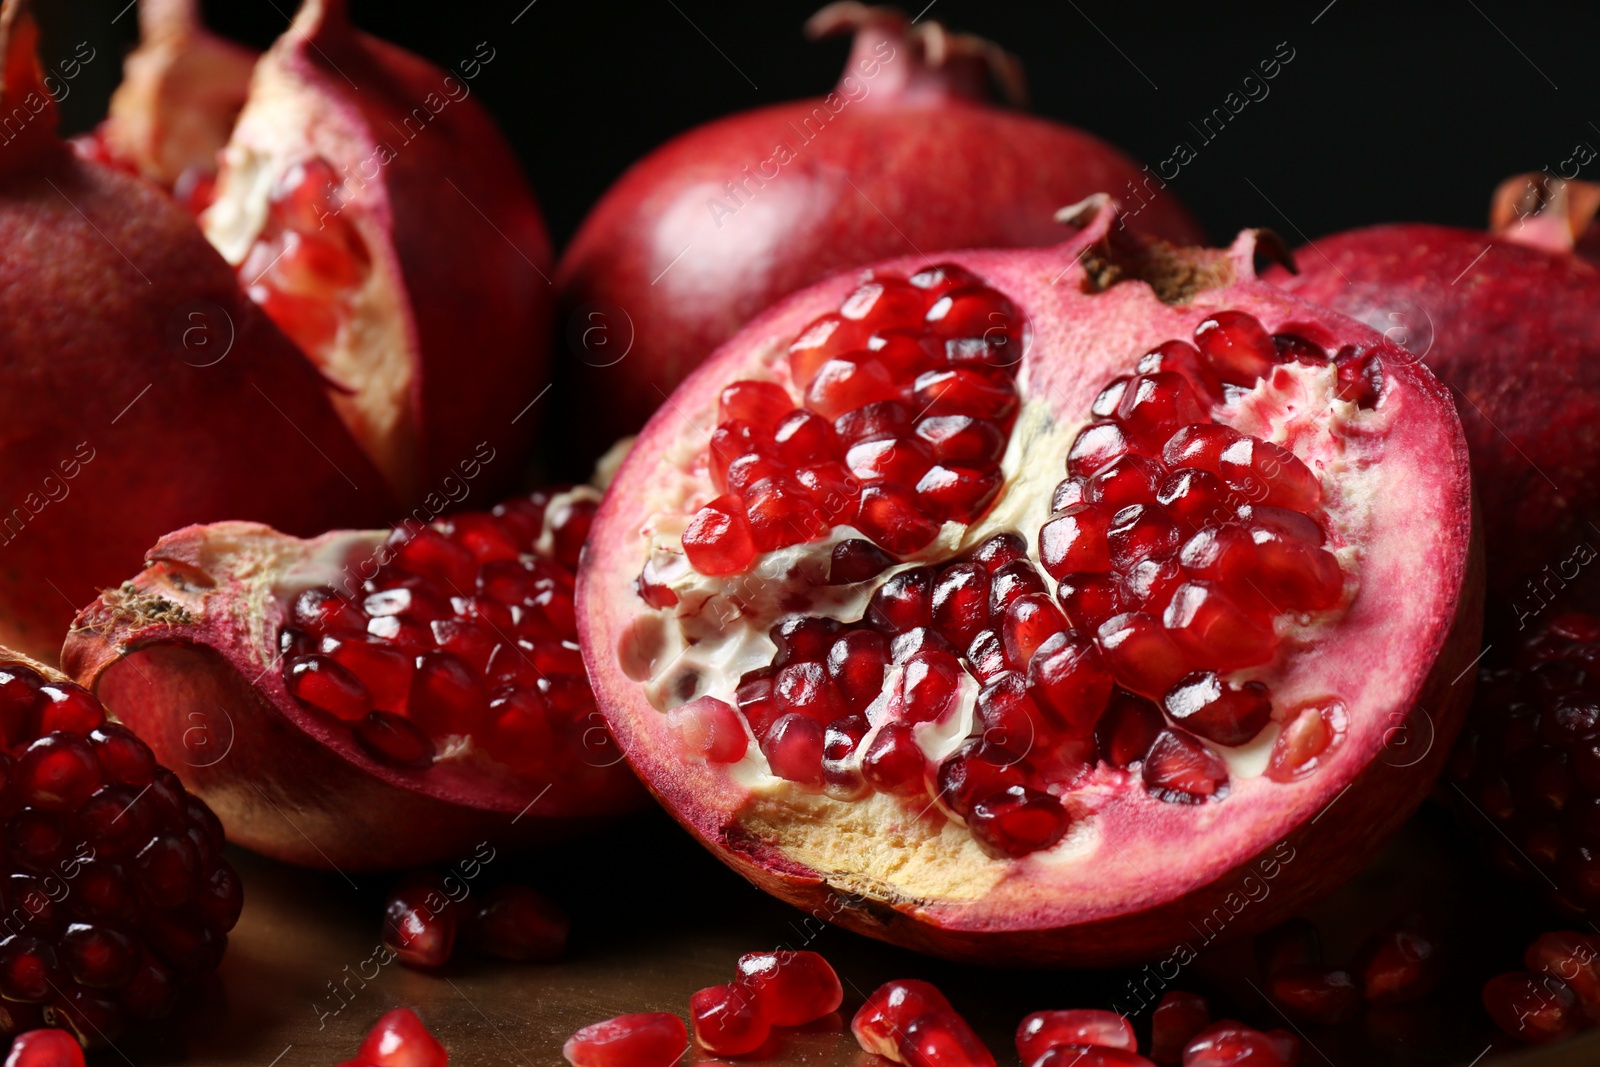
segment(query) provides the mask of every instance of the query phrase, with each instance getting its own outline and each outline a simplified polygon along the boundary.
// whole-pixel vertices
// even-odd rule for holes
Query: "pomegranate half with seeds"
[[[1238,934],[1276,921],[1350,874],[1428,792],[1464,709],[1465,688],[1448,685],[1475,652],[1480,616],[1465,447],[1448,395],[1416,361],[1363,326],[1254,281],[1251,234],[1227,252],[1172,248],[1131,234],[1102,196],[1062,214],[1081,231],[1058,248],[895,261],[810,288],[772,310],[716,352],[640,435],[602,503],[578,579],[579,626],[598,702],[624,752],[669,810],[725,861],[764,889],[863,932],[941,954],[990,961],[1110,962],[1170,952],[1204,921]]]
[[[231,840],[271,856],[312,866],[362,869],[411,866],[561,834],[637,805],[644,798],[595,709],[576,638],[573,571],[599,495],[587,486],[511,499],[488,512],[466,512],[424,526],[409,522],[392,530],[338,531],[302,541],[257,524],[225,523],[179,529],[149,550],[146,570],[82,611],[62,653],[67,669],[89,686],[218,812]]]

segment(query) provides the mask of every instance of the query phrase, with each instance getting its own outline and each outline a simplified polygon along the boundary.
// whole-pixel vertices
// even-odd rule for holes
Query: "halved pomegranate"
[[[1597,591],[1595,523],[1600,522],[1600,313],[1600,264],[1580,253],[1600,246],[1600,227],[1591,224],[1600,203],[1600,187],[1536,174],[1511,178],[1496,191],[1491,232],[1422,224],[1378,225],[1321,238],[1296,254],[1297,274],[1273,270],[1267,278],[1292,293],[1363,320],[1422,359],[1457,396],[1482,506],[1490,594],[1507,609],[1488,613],[1489,628],[1521,634],[1560,597],[1568,607],[1582,607],[1568,587]]]
[[[488,840],[496,847],[549,838],[635,806],[644,798],[594,707],[576,639],[572,576],[599,494],[579,487],[509,500],[489,512],[461,513],[428,526],[408,523],[393,530],[337,531],[306,541],[251,523],[224,523],[180,529],[149,550],[147,570],[82,611],[63,651],[63,663],[217,810],[232,840],[277,858],[313,866],[367,869],[458,859]]]
[[[598,702],[628,758],[665,805],[725,862],[765,889],[859,931],[940,954],[987,961],[1110,962],[1170,952],[1205,922],[1230,936],[1270,924],[1350,874],[1428,791],[1464,711],[1465,687],[1448,685],[1475,652],[1480,616],[1465,447],[1447,392],[1414,360],[1367,328],[1254,281],[1250,233],[1225,252],[1172,248],[1124,230],[1101,196],[1062,214],[1082,231],[1058,248],[899,260],[813,287],[774,308],[714,354],[641,434],[602,503],[579,575],[579,626]]]

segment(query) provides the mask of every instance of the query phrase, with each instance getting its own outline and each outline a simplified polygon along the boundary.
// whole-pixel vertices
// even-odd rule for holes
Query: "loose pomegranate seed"
[[[1208,1002],[1198,994],[1176,990],[1165,993],[1152,1015],[1150,1056],[1157,1064],[1176,1065],[1182,1061],[1184,1050],[1195,1036],[1210,1025],[1211,1019]]]
[[[85,1060],[82,1048],[70,1035],[60,1029],[40,1029],[18,1034],[12,1041],[10,1051],[5,1061],[5,1067],[84,1067]]]
[[[1273,1000],[1290,1018],[1300,1021],[1328,1025],[1344,1021],[1351,1017],[1359,1006],[1361,993],[1353,977],[1343,969],[1309,966],[1285,968],[1274,975],[1268,983],[1268,992]]]
[[[963,1018],[951,1010],[935,1010],[914,1018],[903,1028],[898,1045],[899,1061],[910,1067],[995,1067],[995,1059]]]
[[[570,929],[570,920],[559,906],[527,885],[507,884],[490,889],[463,922],[462,936],[474,949],[485,954],[519,962],[544,962],[557,958],[564,950]]]
[[[446,1067],[449,1054],[410,1009],[396,1008],[383,1015],[365,1038],[353,1062],[364,1067]]]
[[[1137,1049],[1137,1040],[1131,1023],[1124,1017],[1114,1012],[1088,1009],[1036,1012],[1025,1017],[1016,1032],[1016,1049],[1024,1064],[1032,1064],[1049,1049],[1066,1045],[1092,1046],[1133,1051]]]
[[[748,744],[744,723],[732,706],[711,696],[704,696],[668,713],[668,729],[681,756],[687,759],[699,758],[715,763],[733,763],[744,757]]]
[[[1377,1004],[1405,1004],[1421,999],[1431,992],[1440,975],[1440,961],[1437,946],[1432,939],[1417,930],[1401,927],[1382,931],[1369,940],[1359,955],[1360,963],[1358,967],[1364,998]],[[1542,970],[1571,984],[1590,1012],[1600,1008],[1600,962],[1596,962],[1593,943],[1579,935],[1550,934],[1530,948],[1525,961],[1532,970]],[[1588,962],[1576,965],[1578,955],[1586,952]],[[1580,941],[1564,941],[1563,937],[1577,937]],[[1578,951],[1569,955],[1568,947]]]
[[[1031,1067],[1153,1067],[1150,1060],[1132,1051],[1084,1044],[1053,1046],[1032,1062]]]
[[[1578,998],[1583,1015],[1590,1023],[1600,1021],[1600,941],[1590,936],[1570,931],[1545,933],[1527,949],[1524,961],[1529,970],[1559,980],[1569,987]],[[1373,999],[1371,990],[1372,966],[1379,967],[1380,991],[1387,992],[1390,985],[1399,983],[1384,980],[1397,973],[1407,978],[1400,990],[1407,1000],[1426,994],[1434,978],[1436,959],[1432,944],[1419,934],[1408,931],[1393,931],[1382,940],[1369,968],[1369,999]],[[1411,978],[1419,972],[1423,977]]]
[[[747,954],[738,961],[738,982],[752,992],[760,1014],[773,1026],[798,1026],[812,1022],[838,1009],[843,997],[842,986],[837,975],[824,958],[815,952],[782,950]]]
[[[1233,1067],[1244,1064],[1265,1067],[1295,1067],[1299,1059],[1299,1040],[1294,1035],[1281,1030],[1260,1032],[1231,1020],[1222,1020],[1198,1033],[1185,1048],[1182,1061],[1184,1067]]]
[[[770,1025],[759,1009],[752,991],[739,982],[702,989],[692,995],[690,1002],[690,1020],[694,1039],[700,1046],[717,1055],[738,1055],[754,1051],[765,1042],[770,1031]]]
[[[581,1028],[566,1040],[562,1055],[575,1067],[672,1067],[681,1057],[688,1042],[688,1031],[681,1019],[671,1013],[626,1014]]]
[[[1544,1043],[1569,1036],[1577,1031],[1582,1015],[1576,994],[1565,982],[1547,975],[1527,972],[1513,972],[1490,979],[1483,988],[1482,1001],[1489,1014],[1504,1033],[1526,1043]]]
[[[382,942],[401,962],[411,966],[427,968],[442,966],[451,957],[457,933],[459,910],[447,894],[440,878],[429,874],[410,877],[400,883],[390,895],[386,908],[382,931]]]
[[[851,1020],[851,1030],[862,1050],[879,1055],[898,1063],[906,1063],[900,1053],[900,1042],[905,1030],[914,1019],[936,1012],[950,1012],[950,1003],[932,984],[919,980],[906,979],[891,981],[881,986],[870,995]]]

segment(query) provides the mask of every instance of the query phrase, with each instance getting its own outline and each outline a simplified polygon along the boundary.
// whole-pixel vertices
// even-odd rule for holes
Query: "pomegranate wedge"
[[[1269,925],[1349,876],[1429,791],[1470,695],[1452,682],[1475,653],[1482,614],[1465,445],[1447,392],[1410,356],[1365,327],[1255,281],[1251,233],[1226,252],[1171,248],[1119,226],[1113,204],[1100,196],[1062,214],[1079,232],[1057,248],[895,261],[820,284],[783,302],[719,349],[649,424],[624,462],[597,516],[578,581],[579,626],[599,706],[634,768],[674,815],[731,867],[776,895],[870,935],[944,955],[981,961],[1111,963],[1182,951]]]

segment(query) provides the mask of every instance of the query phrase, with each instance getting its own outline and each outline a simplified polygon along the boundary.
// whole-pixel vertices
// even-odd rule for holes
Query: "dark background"
[[[1439,0],[1433,3],[1326,0],[1258,5],[1154,4],[1088,0],[1035,4],[986,0],[936,0],[925,17],[989,37],[1019,54],[1027,69],[1034,111],[1094,131],[1153,166],[1185,139],[1200,152],[1170,185],[1218,241],[1252,224],[1277,228],[1293,241],[1369,222],[1414,219],[1483,226],[1490,192],[1500,179],[1518,171],[1560,167],[1580,142],[1600,150],[1600,7],[1489,0]],[[623,4],[576,0],[475,0],[446,4],[405,0],[354,0],[353,17],[365,28],[450,67],[487,40],[498,55],[473,84],[475,94],[499,118],[528,171],[560,249],[596,198],[630,162],[680,131],[730,112],[826,91],[841,71],[846,41],[807,42],[799,29],[816,1],[715,4],[702,0],[652,0]],[[80,39],[111,48],[113,61],[90,63],[62,108],[69,133],[96,121],[121,70],[113,57],[133,41],[135,17],[126,0],[35,0],[46,31],[44,57],[67,55]],[[287,26],[295,0],[211,0],[204,5],[213,29],[263,47]],[[1191,128],[1284,40],[1296,51],[1261,102],[1249,104],[1209,145]],[[1599,160],[1582,168],[1583,178],[1600,174]]]

